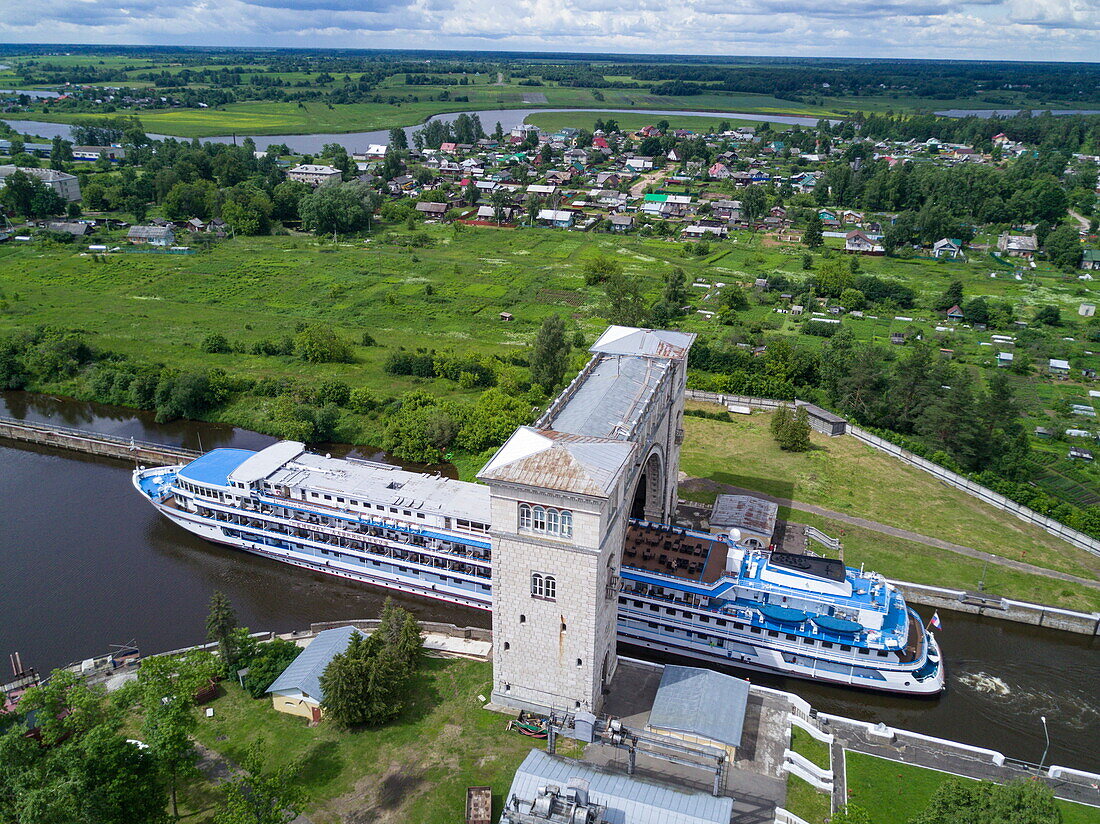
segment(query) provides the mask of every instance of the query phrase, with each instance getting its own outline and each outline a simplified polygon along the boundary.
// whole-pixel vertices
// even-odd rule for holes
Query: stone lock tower
[[[592,359],[534,426],[519,427],[477,476],[491,487],[493,555],[494,702],[535,711],[557,710],[598,712],[616,664],[618,573],[628,520],[633,517],[664,523],[670,520],[675,506],[687,357],[694,335],[612,326],[591,347]]]

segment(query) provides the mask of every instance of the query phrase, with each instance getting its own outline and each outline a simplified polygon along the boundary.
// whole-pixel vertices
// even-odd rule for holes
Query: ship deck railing
[[[258,494],[257,499],[269,506],[278,506],[297,511],[309,513],[319,509],[325,511],[317,514],[327,517],[333,517],[354,523],[405,532],[432,538],[457,542],[464,542],[474,546],[489,548],[488,536],[478,537],[473,534],[450,534],[446,532],[420,527],[412,523],[393,519],[379,519],[367,514],[319,503],[297,500],[265,492]]]
[[[357,541],[366,545],[373,542],[387,549],[423,555],[449,563],[459,563],[479,570],[484,569],[488,571],[489,560],[473,554],[466,554],[403,542],[384,537],[353,532],[322,524],[315,524],[255,510],[245,510],[231,505],[199,498],[196,503],[215,512],[239,519],[235,521],[214,518],[215,522],[229,526],[269,533],[274,536],[310,542],[334,549],[377,555],[369,550],[335,544],[300,535],[299,531],[312,531],[307,527],[319,527],[315,531],[338,538]],[[270,517],[271,521],[250,517],[249,512]],[[465,573],[477,578],[490,577],[491,573],[483,576],[475,573]],[[272,530],[272,525],[295,531]]]

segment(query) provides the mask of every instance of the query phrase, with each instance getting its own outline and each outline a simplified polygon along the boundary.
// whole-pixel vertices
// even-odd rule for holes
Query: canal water
[[[312,573],[202,541],[157,515],[130,486],[130,469],[122,462],[0,441],[0,656],[19,650],[24,662],[44,670],[108,651],[109,645],[134,642],[147,653],[190,645],[203,638],[207,603],[214,589],[227,593],[242,623],[256,630],[288,631],[318,621],[376,616],[388,592]],[[835,688],[807,682],[747,674],[754,681],[800,694],[819,710],[995,748],[1013,757],[1038,763],[1045,744],[1040,716],[1047,717],[1051,741],[1047,761],[1100,772],[1100,644],[1094,639],[941,610],[940,640],[949,671],[949,689],[936,700],[909,699]],[[130,410],[23,393],[0,393],[0,414],[195,448],[222,446],[261,448],[273,439],[246,430],[190,421],[162,425]],[[487,613],[396,594],[396,599],[423,619],[488,627]]]
[[[674,116],[713,117],[717,122],[723,119],[736,119],[792,125],[796,124],[815,126],[821,118],[814,117],[728,112],[640,109],[628,110],[573,108],[520,108],[444,113],[433,116],[427,119],[452,122],[461,114],[478,115],[485,131],[492,133],[498,120],[506,132],[522,124],[529,115],[540,113],[567,112],[597,112],[610,117],[632,114],[650,115],[656,119]],[[362,151],[372,144],[389,144],[389,129],[373,131],[284,135],[252,135],[258,150],[265,150],[269,144],[286,144],[292,152],[317,154],[327,143],[340,143],[350,151]],[[71,140],[71,128],[70,124],[11,119],[3,119],[6,123],[21,133],[51,138],[58,136]],[[224,135],[201,138],[205,141],[224,143],[239,142],[244,138],[239,135]],[[421,128],[423,123],[404,128],[411,146],[413,132]],[[152,139],[164,139],[167,135],[149,134]]]

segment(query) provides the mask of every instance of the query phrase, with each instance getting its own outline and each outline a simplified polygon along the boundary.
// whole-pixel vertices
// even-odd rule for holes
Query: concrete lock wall
[[[907,602],[934,607],[1004,619],[1037,626],[1093,636],[1100,635],[1100,613],[1085,613],[1061,609],[1045,605],[1001,599],[990,603],[983,603],[967,599],[967,592],[923,585],[902,581],[890,580],[903,594]]]

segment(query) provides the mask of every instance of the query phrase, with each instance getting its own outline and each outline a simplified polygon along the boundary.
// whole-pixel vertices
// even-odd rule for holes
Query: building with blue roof
[[[318,634],[302,652],[269,687],[268,692],[272,697],[274,708],[278,711],[319,721],[322,715],[321,705],[324,698],[320,680],[324,671],[335,656],[345,651],[356,628],[350,625],[326,630]]]

